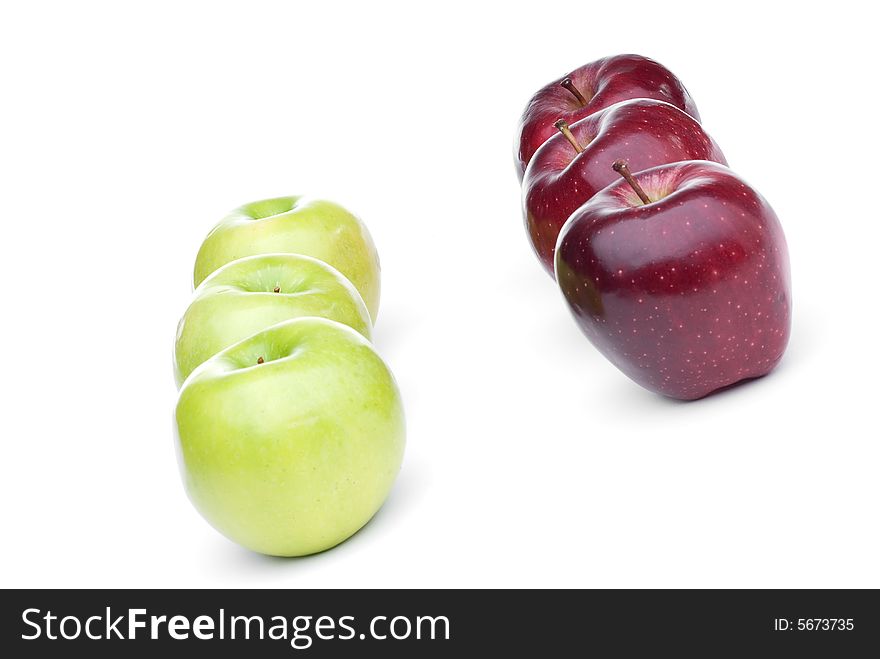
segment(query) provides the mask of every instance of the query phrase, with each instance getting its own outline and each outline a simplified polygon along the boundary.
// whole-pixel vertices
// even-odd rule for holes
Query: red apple
[[[554,123],[561,118],[571,124],[597,111],[621,101],[637,98],[651,98],[669,102],[699,120],[697,109],[685,87],[669,70],[653,60],[637,55],[618,55],[601,59],[583,66],[542,88],[530,100],[521,118],[515,151],[516,169],[521,181],[530,158],[542,144],[555,133]]]
[[[659,166],[631,175],[623,162],[615,164],[618,171],[628,179],[608,186],[573,213],[561,232],[556,252],[556,274],[558,283],[578,324],[593,344],[625,374],[649,390],[683,400],[697,399],[736,382],[768,374],[781,359],[789,338],[791,311],[790,275],[786,243],[780,223],[765,199],[727,167],[706,161],[690,161]]]
[[[636,171],[667,163],[688,160],[711,160],[726,165],[726,160],[717,144],[690,115],[665,102],[647,99],[638,99],[618,103],[580,120],[569,127],[564,121],[556,122],[560,132],[548,139],[535,153],[526,171],[523,183],[523,208],[526,225],[534,250],[552,277],[554,266],[553,256],[559,232],[570,215],[597,192],[619,178],[611,168],[614,159],[623,158]]]

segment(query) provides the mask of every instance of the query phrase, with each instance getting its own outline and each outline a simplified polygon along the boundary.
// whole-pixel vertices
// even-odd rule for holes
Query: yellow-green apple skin
[[[182,386],[175,412],[176,443],[186,489],[195,507],[216,529],[239,544],[257,552],[278,556],[301,556],[328,549],[347,539],[369,521],[385,500],[399,471],[405,444],[404,411],[394,377],[366,338],[346,325],[323,318],[299,318],[277,324],[223,350],[197,368]]]
[[[329,201],[300,196],[291,196],[263,200],[244,205],[233,211],[217,224],[204,241],[198,253],[194,270],[194,286],[198,287],[210,274],[228,262],[247,256],[269,253],[296,253],[314,257],[326,262],[338,270],[350,280],[361,294],[374,322],[378,311],[380,292],[380,266],[377,251],[367,228],[357,217],[338,205]]]
[[[370,315],[359,293],[347,278],[327,264],[311,257],[293,254],[272,254],[247,257],[229,263],[214,272],[198,286],[191,303],[178,324],[174,353],[175,376],[178,387],[197,366],[221,350],[274,324],[297,317],[316,316],[338,321],[351,327],[369,339],[372,326]]]

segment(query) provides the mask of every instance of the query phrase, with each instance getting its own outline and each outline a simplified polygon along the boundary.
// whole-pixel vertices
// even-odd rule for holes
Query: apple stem
[[[569,126],[565,120],[559,119],[554,125],[566,138],[578,153],[582,153],[583,148],[571,131]]]
[[[583,107],[587,104],[587,100],[577,88],[570,77],[565,77],[560,83],[560,85],[572,94],[580,103]]]
[[[651,200],[633,176],[629,169],[627,162],[623,160],[616,160],[612,165],[612,169],[623,177],[645,205],[650,204]]]
[[[260,356],[257,361],[257,364],[263,364],[264,362],[264,358],[261,356]]]
[[[278,286],[276,286],[273,290],[274,293],[280,293],[280,287]]]

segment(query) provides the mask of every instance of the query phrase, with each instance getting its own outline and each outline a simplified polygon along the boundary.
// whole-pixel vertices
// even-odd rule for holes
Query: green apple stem
[[[612,169],[623,177],[630,186],[633,189],[644,204],[650,204],[651,200],[633,176],[629,169],[627,162],[623,160],[616,160],[612,165]]]
[[[560,85],[572,94],[579,102],[583,106],[587,105],[587,101],[580,91],[577,88],[570,77],[565,77],[560,83]]]
[[[260,356],[257,361],[257,364],[263,364],[264,362],[264,358],[261,356]]]
[[[276,286],[273,290],[274,293],[280,293],[280,287],[278,286]]]
[[[581,153],[583,151],[583,147],[579,143],[571,131],[569,126],[565,120],[559,119],[554,125],[566,138],[576,151],[577,153]]]

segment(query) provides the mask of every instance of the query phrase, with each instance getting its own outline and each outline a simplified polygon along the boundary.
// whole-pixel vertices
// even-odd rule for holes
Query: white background
[[[0,194],[2,198],[2,530],[0,580],[3,586],[139,586],[346,587],[351,586],[880,587],[877,434],[878,240],[876,24],[852,1],[819,10],[811,3],[741,3],[714,13],[711,2],[603,2],[283,3],[6,3],[0,13]],[[175,397],[170,355],[176,322],[189,301],[192,263],[203,236],[228,210],[249,200],[294,193],[324,195],[351,207],[367,222],[382,255],[384,292],[374,340],[399,380],[408,413],[408,444],[404,467],[387,505],[362,532],[334,550],[299,561],[250,554],[219,535],[203,521],[185,497],[173,452],[171,418]],[[658,58],[683,80],[731,164],[770,200],[784,224],[792,256],[795,311],[792,341],[783,363],[772,376],[700,402],[679,404],[646,392],[615,370],[580,335],[557,290],[531,254],[522,225],[512,154],[513,131],[524,103],[538,87],[582,63],[624,51]]]

